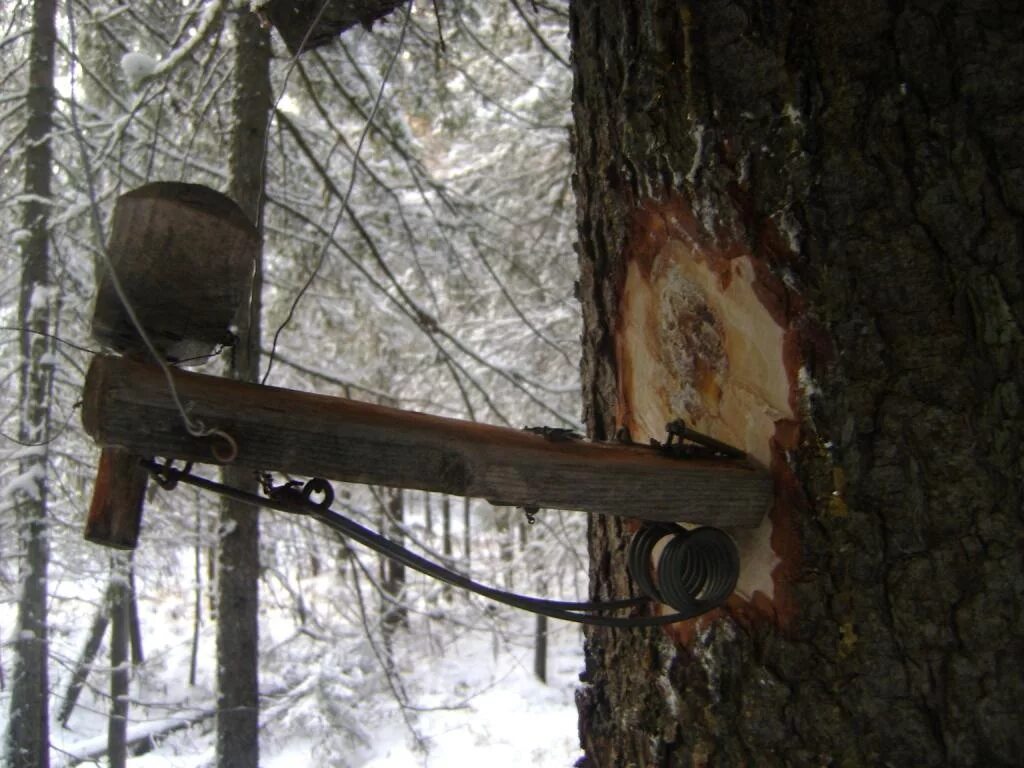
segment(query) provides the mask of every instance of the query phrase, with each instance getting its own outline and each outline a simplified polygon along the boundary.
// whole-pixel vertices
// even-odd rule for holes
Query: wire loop
[[[238,457],[238,445],[235,439],[228,433],[220,429],[215,428],[206,431],[204,434],[212,438],[219,438],[220,442],[214,439],[211,444],[211,453],[218,462],[222,464],[230,464]],[[227,450],[225,450],[221,443],[226,445]]]

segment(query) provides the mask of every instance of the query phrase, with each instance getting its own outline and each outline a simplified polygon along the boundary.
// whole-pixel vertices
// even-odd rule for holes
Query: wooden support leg
[[[138,455],[117,447],[105,447],[102,451],[85,529],[84,537],[89,541],[118,549],[134,549],[137,545],[148,478],[146,470],[140,466]]]

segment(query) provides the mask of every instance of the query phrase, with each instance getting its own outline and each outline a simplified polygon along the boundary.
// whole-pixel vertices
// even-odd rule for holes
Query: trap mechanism
[[[738,576],[739,557],[732,539],[720,530],[708,527],[688,531],[678,526],[663,524],[641,528],[632,538],[629,548],[629,570],[644,596],[597,602],[559,601],[526,596],[481,584],[458,572],[415,553],[331,508],[334,498],[333,487],[323,478],[313,478],[303,484],[291,480],[276,486],[268,473],[261,473],[262,496],[193,474],[191,462],[178,469],[169,461],[162,463],[143,459],[140,464],[164,490],[173,490],[180,482],[259,507],[311,517],[341,534],[391,559],[440,581],[512,607],[570,622],[621,628],[659,626],[693,618],[718,606],[732,593]],[[652,599],[670,605],[677,612],[658,616],[612,616],[611,612],[638,608]]]
[[[177,368],[230,341],[229,327],[242,308],[259,243],[256,230],[230,199],[203,186],[156,182],[120,197],[114,213],[107,272],[100,281],[93,322],[94,336],[122,356],[98,355],[89,367],[83,397],[83,424],[103,450],[85,537],[108,546],[131,548],[137,543],[146,484],[150,475],[166,488],[182,481],[262,507],[311,516],[392,558],[449,583],[508,604],[567,620],[614,626],[665,624],[699,614],[721,603],[734,588],[740,563],[734,543],[718,528],[758,526],[772,501],[772,477],[735,449],[673,421],[664,444],[594,443],[562,428],[510,429],[188,372]],[[534,512],[541,508],[577,510],[647,521],[629,544],[629,569],[643,596],[608,602],[577,603],[527,598],[487,587],[404,549],[332,510],[333,490],[325,478],[480,498]],[[192,463],[235,465],[258,472],[317,477],[304,484],[264,482],[261,497],[192,474]],[[607,612],[636,607],[652,599],[672,606],[677,613],[654,617],[608,616]],[[150,460],[155,455],[185,462],[184,470]],[[706,526],[687,531],[678,522]]]

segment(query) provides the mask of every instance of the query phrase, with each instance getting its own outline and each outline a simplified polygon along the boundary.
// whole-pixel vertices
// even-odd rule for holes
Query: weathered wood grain
[[[678,521],[725,526],[754,526],[760,522],[772,499],[772,481],[766,472],[742,462],[716,459],[671,459],[648,447],[550,439],[530,432],[429,415],[343,399],[177,371],[173,374],[179,394],[194,419],[227,432],[237,443],[236,465],[248,468],[484,498],[496,504],[585,511],[651,520]],[[118,446],[139,454],[218,464],[213,452],[220,437],[195,438],[186,432],[159,367],[122,358],[97,357],[90,367],[84,392],[83,421],[87,432],[102,446]]]
[[[183,361],[208,354],[216,345],[231,343],[230,329],[248,292],[259,244],[258,232],[240,208],[229,197],[202,185],[173,182],[152,182],[117,198],[107,251],[112,266],[143,328],[161,354],[171,361]],[[108,348],[127,354],[148,354],[116,291],[109,267],[105,266],[100,273],[92,323],[92,335]]]

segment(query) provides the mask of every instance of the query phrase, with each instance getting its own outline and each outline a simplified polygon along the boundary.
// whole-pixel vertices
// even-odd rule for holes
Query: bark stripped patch
[[[799,546],[792,513],[802,502],[801,491],[785,459],[785,451],[797,447],[800,435],[798,419],[800,359],[797,326],[799,298],[771,273],[764,261],[737,246],[712,244],[704,235],[687,201],[677,197],[667,202],[645,201],[635,213],[626,252],[626,271],[622,286],[616,337],[618,380],[617,422],[638,442],[664,438],[665,423],[680,417],[695,428],[746,451],[754,461],[770,469],[776,479],[776,502],[759,528],[731,531],[740,549],[742,563],[737,592],[728,605],[734,614],[751,620],[768,618],[784,626],[794,611],[788,588],[798,564]],[[677,628],[674,633],[681,642],[689,642],[701,624],[713,620],[714,614]]]

